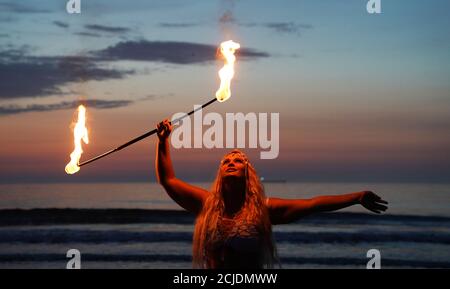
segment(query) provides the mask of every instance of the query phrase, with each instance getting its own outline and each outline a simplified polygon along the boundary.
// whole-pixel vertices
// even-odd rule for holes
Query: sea
[[[80,252],[81,269],[141,269],[145,268],[162,269],[191,269],[192,237],[194,225],[194,216],[186,212],[170,199],[159,184],[145,183],[22,184],[0,184],[0,268],[32,269],[56,268],[65,269],[72,256],[67,256],[68,250],[75,249]],[[267,196],[294,199],[310,198],[314,196],[340,194],[364,190],[372,190],[390,203],[385,214],[377,215],[357,205],[334,212],[315,214],[289,224],[272,226],[281,268],[292,269],[314,268],[321,269],[365,269],[374,256],[367,253],[372,249],[378,250],[380,267],[384,269],[407,268],[450,268],[450,184],[387,183],[316,183],[278,181],[264,183]],[[193,183],[208,190],[209,183]]]

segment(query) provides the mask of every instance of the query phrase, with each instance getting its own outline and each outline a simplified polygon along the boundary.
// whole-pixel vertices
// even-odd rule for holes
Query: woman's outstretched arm
[[[370,191],[364,191],[353,193],[340,195],[326,196],[321,196],[309,199],[291,199],[269,198],[267,204],[272,224],[282,224],[289,223],[311,214],[322,212],[338,210],[347,207],[358,204],[360,204],[367,209],[378,214],[387,209],[387,202],[383,200],[377,195]]]
[[[208,193],[207,191],[201,188],[191,185],[176,178],[171,159],[170,154],[169,136],[172,130],[171,124],[169,120],[165,120],[157,125],[158,135],[158,142],[156,148],[156,157],[155,161],[157,180],[164,188],[170,197],[179,205],[185,209],[197,215],[201,211],[202,205]]]

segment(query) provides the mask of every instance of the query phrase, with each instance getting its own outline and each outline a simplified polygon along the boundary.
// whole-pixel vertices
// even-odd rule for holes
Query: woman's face
[[[246,162],[244,158],[239,154],[231,154],[226,156],[223,160],[221,164],[221,172],[223,177],[245,177],[245,170]]]

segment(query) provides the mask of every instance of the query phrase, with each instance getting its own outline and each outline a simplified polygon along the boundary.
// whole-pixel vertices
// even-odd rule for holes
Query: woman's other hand
[[[387,210],[387,206],[388,202],[384,200],[380,197],[374,193],[370,191],[364,191],[360,193],[359,202],[362,206],[371,211],[378,214]]]

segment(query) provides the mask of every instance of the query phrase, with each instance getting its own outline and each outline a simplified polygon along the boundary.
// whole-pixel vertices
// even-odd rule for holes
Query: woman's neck
[[[245,202],[246,189],[246,185],[245,180],[231,179],[224,182],[222,188],[222,195],[224,200],[225,208],[225,214],[231,217],[235,215],[241,209]]]

